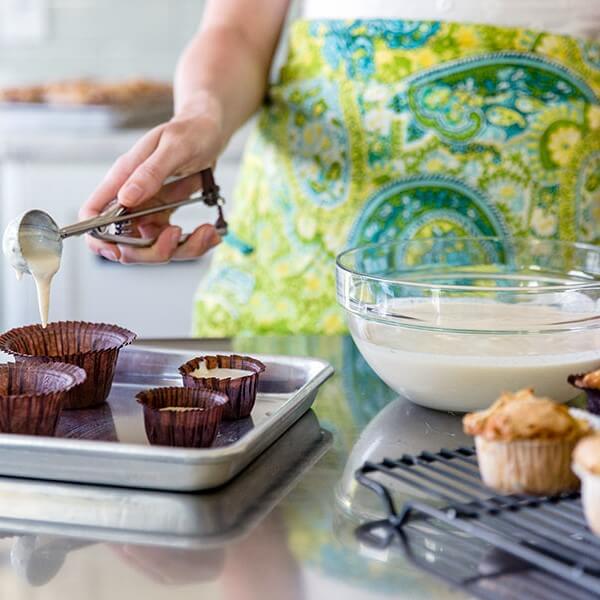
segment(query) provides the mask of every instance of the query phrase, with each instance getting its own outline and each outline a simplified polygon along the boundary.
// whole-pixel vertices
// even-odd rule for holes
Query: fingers
[[[158,264],[168,262],[176,251],[181,234],[181,228],[174,226],[169,226],[162,231],[154,244],[147,248],[140,248],[123,244],[118,246],[120,253],[120,260],[123,264],[144,263],[149,263]]]
[[[187,198],[202,187],[202,180],[199,174],[195,174],[190,176],[163,186],[160,191],[154,198],[158,203],[167,204],[176,202]],[[135,224],[140,234],[145,238],[156,238],[169,222],[169,211],[165,211],[160,213],[136,220]],[[100,240],[90,236],[86,236],[86,241],[89,248],[95,253],[103,256],[109,260],[118,261],[121,259],[121,251],[117,245]]]
[[[169,225],[168,221],[167,223],[153,221],[149,221],[140,224],[136,227],[141,237],[147,239],[153,239],[158,237],[165,227]]]
[[[117,159],[101,183],[82,207],[79,214],[81,220],[96,216],[116,197],[120,189],[136,168],[148,158],[157,147],[163,127],[159,126],[146,134],[125,154]]]
[[[204,224],[198,227],[188,238],[184,244],[179,245],[182,230],[174,225],[163,229],[160,225],[148,224],[140,228],[143,236],[150,238],[158,234],[156,242],[148,248],[140,248],[123,244],[119,245],[110,244],[91,238],[89,244],[96,243],[94,251],[110,260],[119,261],[124,264],[143,263],[159,264],[174,260],[193,260],[203,255],[221,242],[221,238],[213,226],[209,224]]]
[[[221,242],[221,238],[214,227],[209,224],[203,224],[195,230],[189,237],[186,242],[177,248],[172,256],[172,260],[189,260],[197,258],[202,255]]]
[[[88,235],[86,235],[86,242],[91,251],[98,255],[102,256],[108,260],[113,261],[120,261],[121,257],[121,253],[120,249],[116,244],[105,242]]]
[[[212,225],[204,224],[199,227],[192,233],[184,244],[179,245],[182,230],[178,227],[170,226],[162,231],[154,244],[147,248],[140,248],[124,245],[119,245],[120,255],[120,262],[125,264],[140,263],[151,263],[156,264],[165,263],[171,260],[191,260],[201,256],[220,243],[221,239]]]
[[[177,172],[181,172],[183,166],[189,164],[192,159],[201,163],[203,158],[199,155],[200,143],[194,140],[194,132],[185,130],[185,124],[175,123],[169,123],[161,133],[158,144],[152,154],[134,170],[124,183],[118,193],[118,200],[123,206],[130,207],[138,206],[139,204],[157,194],[163,185],[164,179]]]
[[[131,208],[139,205],[157,194],[168,177],[174,174],[184,174],[195,173],[213,163],[222,145],[222,132],[217,120],[208,117],[196,118],[180,118],[161,125],[150,131],[137,142],[132,149],[118,159],[107,174],[104,180],[80,210],[80,219],[88,218],[98,215],[115,196],[122,205]]]

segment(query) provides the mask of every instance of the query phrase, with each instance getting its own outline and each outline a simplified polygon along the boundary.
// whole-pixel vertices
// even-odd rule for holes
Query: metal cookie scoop
[[[184,206],[198,202],[203,202],[209,206],[217,206],[218,216],[215,226],[220,235],[227,234],[227,224],[224,218],[222,208],[224,201],[214,180],[211,168],[201,172],[203,186],[201,191],[184,200],[128,213],[126,208],[114,203],[101,215],[60,229],[50,215],[40,210],[30,210],[10,222],[4,234],[3,243],[3,252],[18,275],[30,272],[28,257],[31,253],[50,253],[58,257],[62,256],[62,240],[69,237],[89,233],[98,239],[115,243],[139,246],[151,246],[155,240],[144,238],[126,236],[133,219],[161,212],[167,210],[171,211]],[[184,243],[188,236],[183,236],[179,243]],[[109,226],[115,226],[113,233],[109,231]]]
[[[62,238],[59,227],[50,215],[40,210],[31,210],[24,213],[10,222],[5,231],[3,239],[3,252],[19,278],[24,273],[30,273],[30,266],[28,260],[32,253],[53,255],[58,257],[62,256]]]

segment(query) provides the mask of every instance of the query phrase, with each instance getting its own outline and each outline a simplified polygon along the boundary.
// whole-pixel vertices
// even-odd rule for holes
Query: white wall
[[[138,75],[170,80],[178,55],[199,24],[205,0],[37,0],[45,9],[46,31],[41,40],[17,41],[0,40],[0,85],[70,77],[91,76],[105,78],[121,78]],[[23,0],[0,0],[0,5],[17,2]]]

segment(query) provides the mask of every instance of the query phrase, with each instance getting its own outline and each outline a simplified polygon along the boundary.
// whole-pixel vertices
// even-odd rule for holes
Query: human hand
[[[115,197],[122,206],[131,209],[139,209],[182,200],[201,188],[200,171],[213,164],[224,143],[218,110],[214,109],[210,114],[183,111],[167,123],[158,126],[147,133],[125,154],[116,161],[100,185],[83,206],[80,212],[80,218],[85,219],[99,215]],[[145,248],[113,244],[87,236],[87,242],[91,250],[110,260],[126,263],[160,263],[172,260],[187,260],[199,257],[220,242],[220,237],[212,225],[204,224],[195,229],[184,243],[179,245],[181,229],[169,223],[172,211],[163,212],[133,221],[137,232],[143,238],[157,238],[152,246]],[[178,181],[162,185],[169,176],[186,177]]]

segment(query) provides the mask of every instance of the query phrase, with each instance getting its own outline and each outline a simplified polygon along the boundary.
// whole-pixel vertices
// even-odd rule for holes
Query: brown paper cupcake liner
[[[224,418],[229,421],[250,416],[256,400],[259,376],[266,368],[263,363],[251,357],[236,355],[207,355],[194,358],[183,365],[179,369],[185,387],[209,389],[225,393],[229,399],[229,403],[225,410]],[[205,362],[208,369],[222,368],[237,369],[251,371],[252,375],[233,379],[229,378],[223,379],[212,377],[196,377],[192,375],[202,362]]]
[[[573,386],[585,392],[587,397],[587,410],[592,413],[600,415],[600,390],[583,386],[582,381],[586,374],[582,373],[583,374],[573,374],[568,377],[568,382]]]
[[[209,447],[213,443],[223,416],[224,410],[228,403],[228,397],[220,392],[203,389],[176,387],[161,387],[145,390],[136,395],[137,401],[143,405],[146,434],[150,443],[160,445],[186,447]],[[167,408],[192,408],[197,410],[176,411],[172,410],[160,410]]]
[[[506,494],[523,493],[537,495],[553,495],[577,489],[580,482],[571,469],[572,453],[578,439],[566,440],[520,440],[508,442],[498,441],[488,441],[478,435],[475,440],[480,471],[483,481],[488,487]]]
[[[136,336],[133,332],[115,325],[96,323],[67,321],[50,323],[45,329],[38,324],[13,329],[0,336],[0,350],[13,355],[16,362],[48,361],[73,364],[84,369],[87,374],[87,378],[83,385],[67,394],[63,408],[67,409],[88,408],[102,404],[109,395],[120,349],[134,340]]]
[[[573,469],[581,480],[581,495],[584,514],[588,525],[592,532],[600,537],[600,476],[590,472],[578,465],[573,465]]]
[[[86,375],[84,370],[74,365],[59,363],[38,363],[33,364],[21,363],[0,364],[0,432],[49,436],[54,436],[64,401],[70,390],[80,385],[85,381]]]

